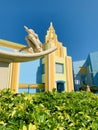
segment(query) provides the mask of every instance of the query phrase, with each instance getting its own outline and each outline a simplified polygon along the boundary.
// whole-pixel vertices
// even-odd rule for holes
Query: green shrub
[[[98,96],[90,92],[67,92],[59,93],[55,91],[53,92],[47,92],[36,94],[20,93],[22,94],[15,94],[8,89],[9,90],[0,90],[0,130],[98,130]]]

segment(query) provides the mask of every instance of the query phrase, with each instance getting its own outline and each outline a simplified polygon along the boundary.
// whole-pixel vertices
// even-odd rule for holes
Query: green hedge
[[[47,92],[36,94],[29,94],[25,93],[19,94],[14,94],[9,89],[7,90],[1,90],[0,93],[0,130],[98,130],[98,96],[90,92],[69,92],[71,93],[65,92],[61,93],[55,92]]]

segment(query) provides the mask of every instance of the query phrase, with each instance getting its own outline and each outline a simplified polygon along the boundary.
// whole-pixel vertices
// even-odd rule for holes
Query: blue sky
[[[53,25],[55,29],[58,36],[58,40],[63,43],[63,45],[67,47],[68,53],[68,55],[72,56],[73,60],[73,61],[85,59],[90,52],[98,51],[98,0],[7,0],[0,0],[0,39],[3,39],[15,42],[24,44],[26,45],[27,44],[25,40],[26,33],[24,30],[23,26],[26,25],[31,28],[35,30],[36,33],[38,33],[39,37],[42,42],[44,42],[44,37],[49,26],[51,21],[53,22]]]

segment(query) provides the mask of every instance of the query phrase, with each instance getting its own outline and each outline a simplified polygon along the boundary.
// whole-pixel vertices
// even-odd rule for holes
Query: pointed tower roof
[[[57,40],[57,36],[55,32],[55,30],[52,23],[51,21],[50,26],[47,31],[47,33],[45,37],[45,43],[48,43],[46,42]]]
[[[54,27],[53,26],[52,22],[50,22],[50,26],[48,30],[51,31],[55,31]]]

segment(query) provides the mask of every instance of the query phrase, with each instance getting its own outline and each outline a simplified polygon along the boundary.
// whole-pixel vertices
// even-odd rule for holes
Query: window
[[[63,74],[64,72],[64,65],[60,63],[56,63],[56,73],[60,73]]]
[[[80,80],[76,80],[75,78],[75,83],[76,85],[80,85]]]

